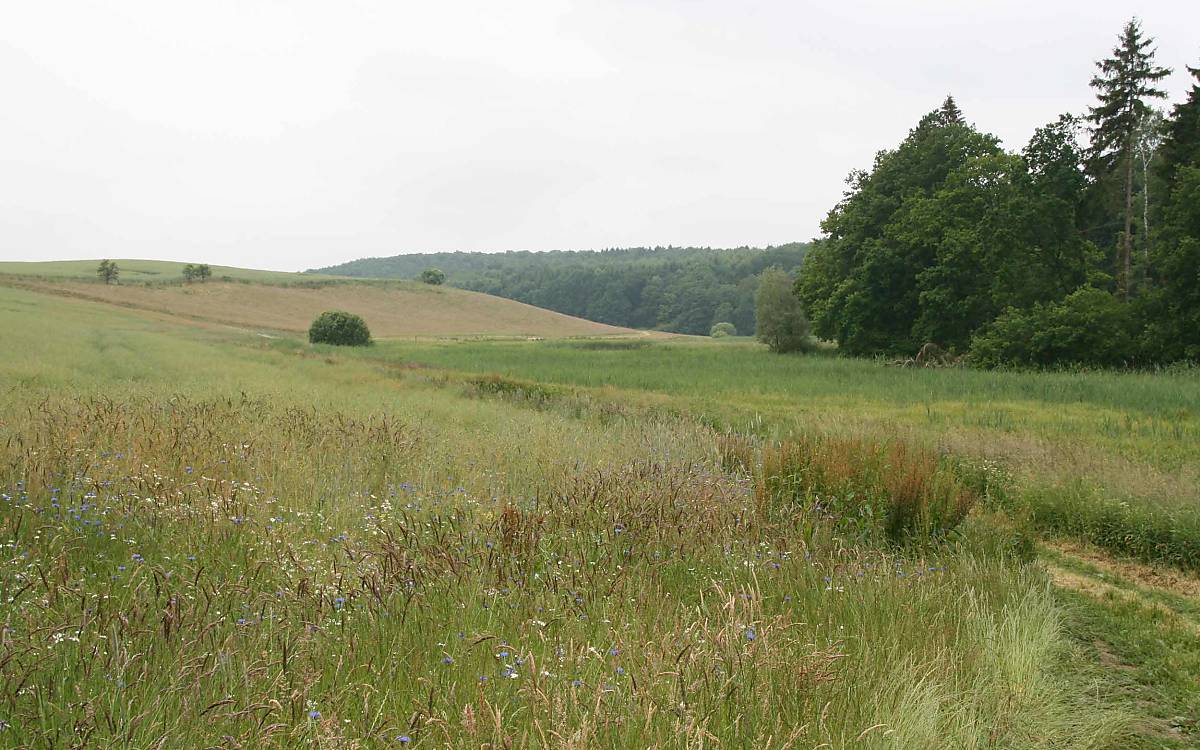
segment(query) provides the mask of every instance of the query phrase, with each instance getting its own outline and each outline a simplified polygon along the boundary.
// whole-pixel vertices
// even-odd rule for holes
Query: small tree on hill
[[[434,285],[440,285],[444,283],[446,276],[444,272],[436,268],[427,268],[421,274],[420,279],[423,283]]]
[[[183,267],[183,275],[186,281],[193,281],[198,280],[202,282],[211,277],[211,270],[208,264],[189,264]]]
[[[105,259],[99,263],[97,270],[98,277],[107,284],[117,283],[119,276],[119,270],[117,262]]]
[[[365,322],[360,316],[345,311],[326,311],[317,317],[311,325],[309,331],[309,342],[314,343],[325,343],[339,345],[360,346],[369,345],[371,341],[369,330]]]
[[[810,327],[799,300],[793,292],[793,282],[787,273],[776,267],[771,267],[762,272],[756,296],[757,338],[768,346],[771,351],[778,353],[809,351],[816,347],[810,332]]]

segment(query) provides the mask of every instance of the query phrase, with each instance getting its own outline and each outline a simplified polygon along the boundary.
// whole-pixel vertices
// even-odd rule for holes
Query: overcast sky
[[[1186,92],[1185,64],[1200,65],[1200,2],[923,1],[546,0],[472,3],[255,0],[4,1],[0,6],[0,259],[139,257],[294,270],[369,256],[440,250],[590,249],[640,245],[765,245],[812,238],[852,168],[869,166],[875,151],[896,145],[920,116],[952,92],[969,120],[1018,150],[1036,126],[1091,104],[1092,63],[1109,52],[1134,8],[1159,46],[1158,61],[1178,71],[1166,83],[1176,101]]]

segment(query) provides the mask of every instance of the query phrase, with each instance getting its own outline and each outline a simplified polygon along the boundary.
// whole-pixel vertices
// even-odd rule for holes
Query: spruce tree
[[[1128,299],[1131,275],[1134,174],[1136,138],[1139,124],[1151,109],[1145,101],[1151,98],[1166,98],[1166,93],[1153,85],[1168,75],[1171,70],[1154,65],[1153,39],[1142,35],[1139,21],[1135,18],[1127,23],[1111,56],[1096,63],[1100,72],[1091,80],[1091,86],[1097,90],[1098,106],[1090,108],[1088,118],[1092,124],[1091,133],[1092,139],[1089,168],[1097,179],[1119,174],[1123,181],[1123,231],[1119,239],[1117,262],[1118,291],[1124,299]]]
[[[940,119],[942,125],[966,125],[962,112],[956,103],[952,95],[947,95],[939,111]]]

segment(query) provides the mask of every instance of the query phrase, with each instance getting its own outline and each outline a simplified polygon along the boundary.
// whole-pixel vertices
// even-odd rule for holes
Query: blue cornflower
[[[757,637],[756,631],[752,628],[748,628],[745,632],[745,636],[746,640],[750,641],[754,641]]]
[[[411,742],[411,738],[407,735],[401,735],[396,738],[400,744],[407,744]]]
[[[320,719],[321,713],[317,710],[313,709],[308,712],[308,717],[311,719]]]
[[[452,665],[454,662],[454,658],[448,655],[441,660],[444,665]]]

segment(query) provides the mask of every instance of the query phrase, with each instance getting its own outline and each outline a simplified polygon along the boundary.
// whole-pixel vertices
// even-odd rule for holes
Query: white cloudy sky
[[[1159,61],[1179,71],[1167,82],[1177,100],[1187,88],[1182,66],[1200,64],[1200,2],[930,0],[914,1],[554,0],[462,2],[251,0],[1,1],[0,6],[0,259],[21,260],[111,256],[173,259],[294,270],[372,255],[438,250],[581,249],[637,245],[759,245],[811,238],[851,168],[868,166],[875,151],[896,144],[916,120],[952,91],[969,119],[1019,149],[1033,129],[1064,111],[1082,112],[1089,103],[1092,62],[1109,52],[1123,23],[1135,9],[1158,43]]]

